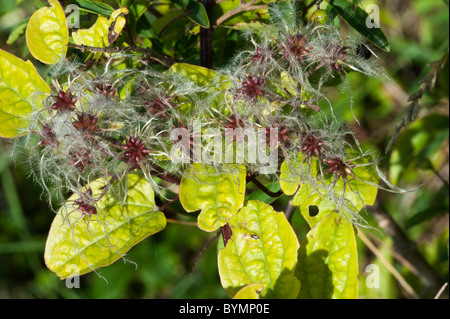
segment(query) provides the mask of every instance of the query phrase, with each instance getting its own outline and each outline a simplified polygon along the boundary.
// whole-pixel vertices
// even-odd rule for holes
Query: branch
[[[149,164],[151,167],[157,174],[156,176],[162,179],[171,183],[179,185],[181,183],[181,179],[177,176],[168,172],[164,169],[158,165],[154,163],[149,162]]]
[[[163,211],[174,202],[179,199],[179,194],[177,194],[177,195],[166,203],[159,207],[159,210],[162,211]]]
[[[252,174],[248,176],[248,180],[252,182],[261,190],[266,194],[271,197],[280,197],[283,193],[283,191],[281,189],[277,192],[273,192],[267,188],[260,182],[256,179],[256,175]]]
[[[400,132],[402,128],[406,126],[411,122],[415,120],[419,110],[419,102],[422,98],[425,92],[431,92],[435,87],[437,83],[439,75],[441,71],[444,67],[448,59],[449,53],[447,52],[440,60],[432,63],[430,65],[432,68],[429,73],[421,82],[421,84],[418,90],[411,94],[408,100],[410,103],[403,117],[397,124],[394,130],[393,135],[386,148],[385,153],[389,153],[392,149],[398,138]]]
[[[410,298],[418,299],[419,297],[412,288],[409,284],[404,278],[395,268],[384,256],[378,249],[370,240],[370,239],[365,236],[361,229],[358,229],[358,236],[375,256],[384,264],[389,271],[397,280],[404,289],[407,294]]]
[[[267,9],[268,6],[266,4],[264,5],[253,5],[259,1],[260,0],[252,0],[247,3],[243,3],[243,1],[240,2],[238,7],[227,12],[217,19],[215,25],[217,26],[221,24],[225,21],[233,16],[242,12],[250,11],[252,10]]]

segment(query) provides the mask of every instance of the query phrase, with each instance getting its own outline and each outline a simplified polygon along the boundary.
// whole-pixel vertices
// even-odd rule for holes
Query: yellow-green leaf
[[[206,231],[213,231],[226,224],[229,218],[232,216],[242,207],[245,195],[246,177],[246,171],[245,166],[232,164],[228,165],[221,171],[212,166],[204,165],[195,162],[184,171],[179,191],[181,204],[187,212],[194,212],[201,209],[201,213],[198,217],[198,227]]]
[[[226,87],[232,84],[231,83],[230,79],[216,71],[206,68],[195,65],[184,63],[176,63],[171,66],[168,72],[173,74],[177,74],[193,82],[199,86],[205,87],[212,86],[214,90],[218,90]]]
[[[370,165],[370,156],[362,157],[355,161],[350,163],[352,165],[357,165],[351,170],[355,177],[349,175],[345,180],[341,177],[336,180],[334,175],[324,177],[319,172],[317,160],[311,158],[310,161],[306,161],[300,152],[297,156],[289,161],[284,161],[281,166],[280,181],[281,188],[286,195],[294,195],[293,202],[293,206],[300,206],[300,211],[311,227],[313,227],[331,212],[338,211],[351,221],[358,212],[367,205],[372,205],[376,198],[378,189],[375,185],[377,184],[379,179],[374,165]]]
[[[326,218],[321,221],[313,228],[308,233],[306,237],[302,242],[298,255],[298,264],[296,273],[301,283],[301,287],[299,298],[304,299],[353,299],[358,297],[358,270],[357,251],[355,233],[352,224],[344,219],[342,215],[335,213],[330,213]]]
[[[232,231],[232,236],[225,248],[221,249],[218,256],[219,273],[222,285],[230,296],[234,296],[242,289],[251,289],[256,288],[243,288],[249,285],[255,284],[264,285],[263,290],[258,294],[262,298],[297,298],[300,288],[300,283],[294,274],[297,263],[297,252],[299,245],[297,237],[290,224],[282,212],[276,212],[270,205],[257,201],[250,201],[236,214],[228,220]]]
[[[75,201],[80,199],[79,194],[74,194],[59,211],[52,224],[47,240],[44,257],[47,267],[63,279],[71,275],[75,266],[79,275],[87,273],[100,267],[107,266],[123,256],[133,246],[147,237],[165,228],[166,222],[164,214],[156,209],[154,197],[154,191],[146,180],[130,173],[123,181],[115,181],[101,199],[95,203],[96,213],[91,215],[83,214]],[[97,179],[89,184],[85,191],[90,188],[94,199],[99,198],[104,191],[105,180]]]
[[[116,10],[112,13],[109,19],[103,16],[99,16],[94,24],[91,28],[87,29],[81,29],[77,31],[72,33],[73,41],[78,45],[83,45],[92,47],[96,47],[100,48],[109,46],[113,42],[117,39],[124,27],[126,22],[125,15],[129,13],[128,8],[124,7]],[[110,27],[114,22],[114,26],[110,31]],[[96,56],[101,55],[101,53],[97,53]]]
[[[259,299],[261,294],[264,289],[264,285],[260,283],[254,283],[246,286],[241,289],[234,295],[233,299]]]
[[[33,65],[30,61],[24,61],[17,57],[7,52],[0,49],[0,136],[9,138],[18,137],[28,125],[28,116],[33,108],[33,104],[37,108],[41,108],[42,102],[44,95],[41,93],[50,93],[51,89],[40,76]]]
[[[28,23],[26,31],[26,39],[27,45],[33,57],[42,62],[48,64],[55,64],[62,60],[66,56],[69,34],[65,14],[63,9],[57,0],[48,0],[52,7],[43,7],[36,11],[31,17]]]

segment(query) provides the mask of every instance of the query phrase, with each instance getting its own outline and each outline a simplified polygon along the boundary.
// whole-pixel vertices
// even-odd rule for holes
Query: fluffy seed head
[[[265,83],[264,79],[253,76],[248,76],[244,82],[242,83],[242,87],[241,89],[243,94],[250,98],[252,102],[256,101],[257,97],[262,96],[266,93],[264,91]]]
[[[308,158],[310,158],[314,156],[320,157],[321,149],[321,148],[325,143],[318,138],[315,134],[310,134],[303,138],[303,143],[301,149],[301,151],[305,153]]]
[[[90,216],[94,214],[97,214],[97,210],[95,206],[91,205],[92,195],[92,189],[90,188],[85,192],[87,193],[82,193],[79,199],[75,200],[75,205],[77,205],[79,210],[81,211],[83,215],[88,215]]]
[[[81,114],[77,114],[76,119],[76,120],[72,122],[72,125],[79,131],[85,133],[88,137],[92,137],[92,134],[99,131],[100,129],[97,124],[99,118],[95,116],[86,112],[82,112]]]
[[[146,147],[144,143],[137,137],[132,136],[127,139],[125,145],[121,146],[125,152],[123,155],[123,160],[133,166],[138,167],[140,162],[141,162],[147,157],[150,152]]]
[[[74,110],[76,108],[75,103],[77,102],[77,98],[73,95],[72,94],[70,90],[69,89],[65,91],[59,90],[58,94],[54,96],[52,96],[56,103],[52,104],[51,109],[64,113],[65,112],[70,112]]]

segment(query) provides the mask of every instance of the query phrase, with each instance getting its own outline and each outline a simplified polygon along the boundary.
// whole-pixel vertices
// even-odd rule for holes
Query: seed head
[[[301,149],[301,151],[305,153],[308,158],[310,158],[314,156],[320,157],[321,152],[321,148],[325,143],[318,138],[315,134],[311,134],[303,138],[303,143]]]
[[[324,161],[327,166],[328,164],[328,169],[325,173],[334,174],[337,179],[341,178],[346,179],[348,175],[354,176],[353,175],[353,173],[349,165],[337,157],[333,157],[335,158],[325,159]]]
[[[156,115],[164,119],[168,119],[167,110],[169,106],[170,105],[173,109],[177,106],[175,103],[171,102],[173,98],[174,97],[168,97],[167,95],[163,95],[162,97],[155,95],[153,98],[145,103],[146,108],[148,112],[154,115]]]
[[[292,55],[293,56],[299,61],[303,60],[303,57],[307,55],[309,53],[309,49],[307,43],[307,39],[299,33],[298,34],[290,36],[287,39],[286,47],[285,48],[286,50],[283,55],[286,59],[287,58]]]
[[[225,123],[225,125],[224,123],[225,128],[230,128],[235,129],[239,127],[244,128],[245,126],[245,125],[242,119],[237,119],[235,115],[233,115],[235,114],[231,115]]]
[[[75,200],[75,205],[78,205],[78,210],[80,210],[81,211],[83,215],[87,215],[91,216],[93,214],[97,214],[97,210],[95,206],[91,205],[92,193],[92,189],[90,188],[85,192],[87,193],[82,193],[79,199]]]
[[[146,147],[144,143],[137,137],[132,136],[126,140],[126,144],[122,146],[122,147],[125,152],[123,155],[123,160],[128,163],[134,167],[138,167],[140,162],[141,162],[147,157],[150,152]]]
[[[52,96],[55,101],[55,103],[50,108],[59,112],[70,112],[74,110],[76,108],[75,103],[77,102],[77,98],[73,95],[72,94],[70,90],[69,89],[65,92],[59,89],[58,95],[54,96]]]
[[[244,94],[245,95],[250,98],[252,102],[256,101],[257,97],[262,96],[265,94],[264,90],[263,90],[265,86],[265,82],[264,79],[255,77],[256,76],[248,76],[246,80],[242,83],[242,87],[241,89]]]
[[[106,97],[112,97],[116,94],[117,90],[116,88],[113,88],[111,84],[96,84],[95,86],[95,90],[101,94]]]
[[[52,127],[51,127],[47,125],[42,125],[42,132],[39,133],[40,138],[41,136],[41,141],[39,145],[44,145],[45,147],[49,147],[54,146],[58,147],[59,145],[56,135]]]
[[[76,119],[76,120],[72,122],[72,125],[79,131],[86,134],[88,138],[92,137],[92,134],[99,131],[100,129],[97,124],[99,118],[95,116],[86,112],[82,112],[81,114],[77,114]]]
[[[91,163],[91,159],[93,156],[91,152],[86,148],[82,148],[74,153],[71,153],[72,163],[78,170],[81,174],[84,171],[85,167],[90,165]]]

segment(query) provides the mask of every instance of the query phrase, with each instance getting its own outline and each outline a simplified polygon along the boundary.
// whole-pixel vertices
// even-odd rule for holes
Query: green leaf
[[[368,28],[366,25],[366,20],[370,17],[362,8],[358,7],[353,12],[353,3],[345,0],[326,0],[338,13],[348,24],[374,44],[386,52],[390,52],[390,46],[389,42],[384,34],[381,29],[376,27],[372,28]]]
[[[263,284],[259,283],[254,283],[246,286],[241,289],[234,295],[233,299],[259,299],[260,297],[261,292],[263,291],[265,286]]]
[[[301,283],[301,287],[299,298],[304,299],[349,299],[358,297],[358,272],[357,251],[355,235],[353,225],[344,219],[340,214],[330,213],[327,217],[320,222],[312,229],[308,233],[302,243],[298,255],[298,264],[296,273]]]
[[[198,217],[198,225],[201,229],[211,232],[226,224],[231,216],[232,216],[242,207],[245,195],[246,177],[246,171],[245,166],[231,164],[220,171],[211,166],[194,163],[184,171],[179,191],[180,201],[184,209],[188,212],[194,212],[201,209],[201,213]]]
[[[22,130],[28,127],[28,116],[34,107],[41,109],[42,101],[45,97],[42,93],[50,93],[51,89],[40,76],[34,66],[30,61],[24,61],[17,57],[7,52],[0,49],[0,136],[11,138],[23,134]]]
[[[147,237],[165,228],[166,222],[164,214],[156,209],[154,197],[154,191],[146,180],[130,173],[123,181],[115,181],[106,193],[95,205],[97,213],[90,215],[83,215],[75,201],[81,197],[77,194],[72,195],[58,212],[52,224],[47,240],[44,257],[47,267],[63,279],[71,275],[75,265],[79,275],[87,273],[100,267],[107,266],[123,256],[133,246]],[[92,191],[92,198],[99,198],[104,190],[106,182],[104,179],[97,179],[89,184],[84,191],[89,187]]]
[[[236,295],[241,289],[253,289],[244,287],[254,284],[264,285],[264,289],[260,294],[261,298],[296,298],[300,289],[300,283],[295,276],[294,272],[297,262],[297,252],[299,245],[296,234],[282,212],[276,212],[270,205],[257,201],[250,201],[240,211],[229,220],[229,224],[232,230],[232,236],[225,248],[221,249],[218,256],[219,273],[222,285],[229,295],[238,297],[244,295],[249,296],[249,291],[245,290]]]
[[[414,226],[422,222],[438,216],[447,214],[449,211],[449,207],[447,206],[436,206],[428,208],[427,208],[416,213],[406,220],[405,225],[405,229],[409,229]]]
[[[176,63],[169,68],[169,73],[177,74],[185,78],[190,80],[199,86],[215,86],[216,79],[220,79],[220,83],[222,85],[230,84],[230,82],[226,76],[220,74],[220,78],[219,77],[219,73],[213,70],[195,65],[184,63]],[[214,90],[219,90],[219,88],[215,87]]]
[[[78,0],[76,0],[77,4],[82,8],[84,8],[90,10],[95,13],[106,16],[110,16],[114,10],[114,8],[104,3],[98,1]]]
[[[54,64],[64,59],[66,54],[69,35],[65,14],[63,9],[57,0],[49,0],[51,7],[43,7],[36,11],[31,17],[28,23],[26,31],[26,42],[31,54],[38,60],[46,64]]]
[[[433,167],[440,167],[445,159],[441,157],[437,151],[448,137],[449,133],[449,126],[448,128],[449,118],[447,115],[431,114],[413,122],[399,137],[390,159],[390,178],[393,184],[397,184],[402,177],[409,175],[416,175],[418,165],[423,164],[429,165],[431,163]]]
[[[192,21],[196,23],[205,28],[209,28],[210,26],[210,22],[205,8],[202,3],[196,2],[198,1],[194,1],[190,0],[192,1],[188,1],[187,6],[186,16]]]
[[[100,48],[109,46],[114,41],[110,42],[111,38],[110,39],[111,34],[109,28],[114,21],[114,31],[117,36],[121,33],[125,25],[126,21],[124,15],[128,14],[129,10],[125,7],[122,8],[115,10],[111,15],[109,19],[103,16],[99,16],[94,24],[91,28],[87,29],[81,29],[75,32],[72,32],[72,37],[74,41],[77,45],[84,45],[92,47],[96,47]],[[97,60],[101,56],[102,52],[98,52],[94,55]]]
[[[148,8],[151,4],[152,3],[146,0],[136,0],[138,1],[134,1],[130,4],[125,5],[123,3],[122,6],[127,6],[125,7],[129,8],[130,12],[129,18],[131,27],[133,31],[136,31],[136,27],[139,19],[144,15]],[[153,31],[153,30],[150,25],[148,32],[149,31]]]
[[[16,25],[14,29],[10,34],[6,42],[7,45],[11,45],[12,44],[22,36],[25,34],[25,31],[30,18],[27,18]]]
[[[360,165],[351,169],[356,178],[349,176],[344,180],[342,177],[336,181],[334,176],[323,176],[319,173],[317,160],[311,158],[310,162],[306,161],[301,153],[298,153],[296,157],[288,162],[286,160],[281,164],[280,183],[281,187],[284,193],[289,196],[294,194],[293,203],[294,206],[299,206],[302,214],[312,228],[331,212],[338,211],[344,215],[347,219],[352,220],[355,214],[367,205],[373,205],[377,195],[378,189],[375,185],[378,183],[378,176],[374,165],[364,165],[369,163],[370,157],[366,156],[352,162],[351,164]],[[349,152],[348,156],[351,158],[352,154]]]

